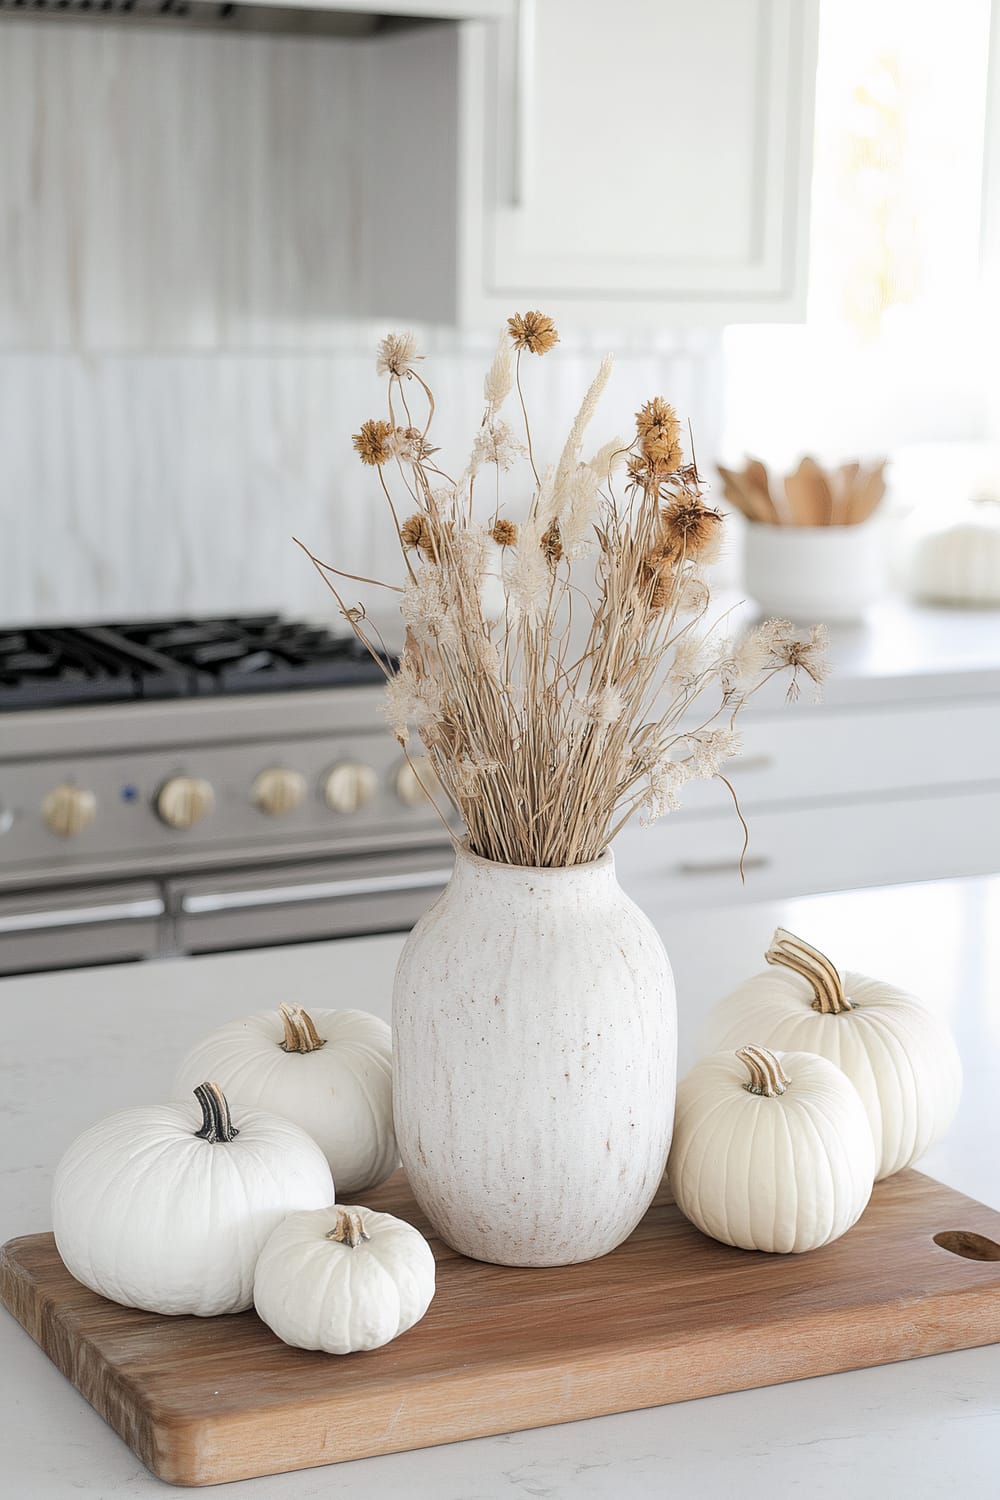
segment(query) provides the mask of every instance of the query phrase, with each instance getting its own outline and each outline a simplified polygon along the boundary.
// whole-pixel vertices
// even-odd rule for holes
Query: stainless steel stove
[[[381,719],[381,670],[353,642],[315,626],[262,616],[11,630],[0,634],[0,973],[408,928],[447,879],[452,858],[448,835]]]

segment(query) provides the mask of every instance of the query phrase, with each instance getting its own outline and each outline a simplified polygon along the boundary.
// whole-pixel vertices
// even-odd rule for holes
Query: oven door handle
[[[0,934],[13,934],[31,931],[154,918],[162,916],[165,910],[164,901],[158,898],[144,898],[99,905],[8,914],[0,914]]]
[[[350,897],[404,892],[444,887],[451,878],[451,867],[413,872],[369,876],[255,889],[184,894],[179,905],[184,914],[197,915],[307,901],[333,900]]]

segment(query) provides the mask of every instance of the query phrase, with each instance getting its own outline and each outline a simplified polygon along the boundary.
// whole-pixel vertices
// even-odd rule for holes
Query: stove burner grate
[[[0,632],[0,710],[29,709],[80,704],[320,688],[381,682],[383,673],[354,636],[337,636],[322,626],[287,620],[276,614],[198,619],[134,621],[82,627],[28,627]]]

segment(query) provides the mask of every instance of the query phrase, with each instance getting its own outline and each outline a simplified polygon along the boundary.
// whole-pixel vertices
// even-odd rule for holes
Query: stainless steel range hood
[[[338,10],[307,3],[300,5],[272,5],[256,3],[220,3],[216,0],[0,0],[0,19],[57,20],[179,26],[251,33],[259,32],[359,38],[413,24],[428,25],[433,19],[417,15],[385,16],[376,11]]]

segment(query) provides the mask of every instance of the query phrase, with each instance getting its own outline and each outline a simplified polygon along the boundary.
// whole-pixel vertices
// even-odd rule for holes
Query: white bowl
[[[797,623],[838,623],[856,621],[886,592],[885,552],[882,527],[877,517],[856,525],[806,527],[747,522],[745,540],[745,589],[765,614],[789,618]]]

